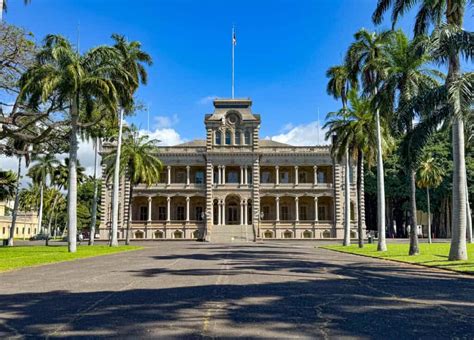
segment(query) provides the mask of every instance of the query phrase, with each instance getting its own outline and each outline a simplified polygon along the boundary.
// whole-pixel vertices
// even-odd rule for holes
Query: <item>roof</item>
[[[271,140],[267,139],[262,139],[260,140],[259,141],[259,146],[262,147],[286,147],[291,146],[291,145]],[[191,141],[176,145],[174,146],[179,147],[205,147],[206,145],[206,140],[197,139]]]

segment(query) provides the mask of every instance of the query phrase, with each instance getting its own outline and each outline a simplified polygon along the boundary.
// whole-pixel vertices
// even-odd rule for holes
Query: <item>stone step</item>
[[[213,226],[210,235],[210,242],[215,243],[234,243],[251,242],[253,239],[252,225],[224,225],[222,226]]]

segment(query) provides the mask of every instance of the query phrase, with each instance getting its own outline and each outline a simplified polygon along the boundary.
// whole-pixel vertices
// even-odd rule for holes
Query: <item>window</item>
[[[241,133],[240,131],[236,131],[235,134],[235,143],[236,145],[240,145],[241,143]]]
[[[312,238],[312,232],[308,230],[305,230],[303,233],[303,238]]]
[[[318,219],[321,220],[327,220],[329,219],[327,215],[327,207],[325,206],[320,206],[322,205],[318,206]]]
[[[262,183],[271,183],[271,175],[270,171],[262,171],[261,180]]]
[[[6,228],[4,226],[3,228],[3,234],[7,233],[6,232]]]
[[[273,232],[269,230],[267,230],[266,232],[265,230],[264,237],[267,238],[273,238]]]
[[[174,232],[174,237],[175,239],[179,239],[183,238],[183,233],[181,231],[177,230]]]
[[[165,206],[159,206],[158,209],[158,220],[164,221],[164,219],[165,221],[167,217],[166,214],[167,213],[166,210],[167,210]]]
[[[249,170],[248,168],[247,175],[247,183],[252,184],[253,179],[252,176],[252,168],[250,168]]]
[[[215,144],[220,145],[221,145],[221,133],[220,131],[216,131],[215,136]]]
[[[238,180],[239,175],[238,172],[234,171],[229,171],[227,174],[227,183],[239,183],[239,178]]]
[[[202,171],[197,171],[195,174],[195,183],[198,184],[203,184],[204,182],[204,172]]]
[[[144,237],[144,233],[141,231],[136,231],[135,234],[135,238],[138,239],[143,239]]]
[[[305,206],[300,206],[299,209],[299,219],[301,220],[305,220],[309,219],[307,217],[307,207]]]
[[[262,210],[263,212],[263,216],[262,220],[269,220],[270,214],[270,207],[268,206],[264,206]]]
[[[163,238],[164,235],[162,231],[157,231],[153,234],[155,234],[155,238],[159,239]]]
[[[244,137],[245,141],[244,139],[244,144],[249,145],[250,143],[250,132],[251,131],[247,130],[246,129]]]
[[[159,182],[162,183],[166,183],[167,181],[167,172],[161,172],[160,175]]]
[[[218,171],[214,171],[213,178],[213,184],[218,184]]]
[[[283,235],[284,238],[287,239],[291,238],[293,237],[293,233],[291,231],[287,230],[286,230]]]
[[[203,221],[203,207],[199,206],[200,207],[196,207],[195,212],[195,219],[198,221]]]
[[[18,236],[19,231],[18,227],[17,229],[16,227],[16,233]]]
[[[318,172],[318,183],[326,183],[326,177],[324,172]]]
[[[185,207],[183,206],[178,206],[176,211],[177,215],[176,213],[177,220],[185,220]]]
[[[225,143],[226,145],[230,145],[231,143],[231,134],[229,130],[226,130],[225,135]]]
[[[280,183],[289,183],[289,172],[287,171],[281,171],[280,174]]]
[[[30,228],[28,228],[28,236],[30,233]]]
[[[307,183],[307,173],[305,172],[300,172],[299,171],[298,176],[299,183]]]
[[[281,220],[287,221],[288,219],[289,221],[289,211],[288,206],[281,206],[281,210],[280,214]]]
[[[180,170],[176,172],[176,183],[185,183],[186,181],[186,175],[185,171]]]
[[[139,220],[142,221],[146,221],[148,217],[148,207],[146,206],[140,206],[139,209]]]

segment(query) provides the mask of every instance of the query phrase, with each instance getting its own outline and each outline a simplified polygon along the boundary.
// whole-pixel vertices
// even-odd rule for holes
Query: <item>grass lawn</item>
[[[468,256],[469,260],[465,261],[448,261],[448,257],[450,245],[449,243],[435,243],[431,244],[419,243],[420,251],[420,255],[412,256],[408,256],[409,244],[387,244],[388,251],[384,252],[377,252],[377,244],[367,244],[361,249],[356,245],[352,245],[348,247],[338,246],[325,246],[321,248],[339,251],[347,253],[362,255],[396,261],[416,264],[467,273],[474,274],[474,244],[468,244]]]
[[[84,258],[110,254],[127,251],[142,249],[144,247],[132,246],[127,246],[111,247],[103,245],[85,246],[77,246],[77,253],[68,253],[67,246],[26,246],[0,247],[0,272],[3,272],[20,268],[40,265],[74,260]]]

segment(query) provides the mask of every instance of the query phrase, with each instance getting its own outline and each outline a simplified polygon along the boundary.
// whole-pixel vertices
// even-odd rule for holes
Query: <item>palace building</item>
[[[213,113],[205,115],[205,139],[197,140],[174,146],[161,147],[156,151],[164,166],[160,183],[149,187],[142,185],[133,188],[133,198],[125,178],[121,180],[119,199],[119,239],[125,238],[127,221],[131,221],[131,239],[192,239],[205,238],[213,242],[220,242],[252,240],[254,227],[258,237],[265,240],[280,239],[320,239],[343,238],[344,179],[344,167],[332,158],[329,145],[305,146],[294,146],[260,138],[259,133],[261,117],[251,111],[252,100],[246,99],[215,99]],[[105,239],[109,237],[111,222],[111,204],[112,186],[110,182],[102,189],[100,238]],[[356,237],[357,204],[355,178],[351,173],[351,201],[352,237]],[[102,152],[106,153],[108,148],[114,147],[114,143],[104,143]],[[132,205],[129,213],[127,207],[131,198]],[[362,199],[362,213],[364,208]]]

